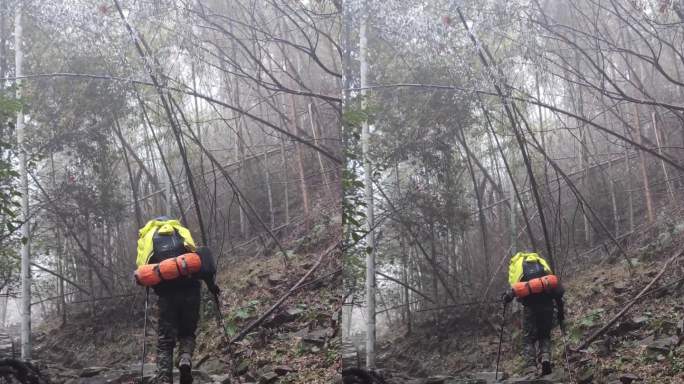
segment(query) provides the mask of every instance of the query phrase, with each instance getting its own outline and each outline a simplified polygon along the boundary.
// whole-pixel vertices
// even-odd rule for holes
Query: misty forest
[[[43,383],[210,383],[331,383],[337,376],[340,341],[338,324],[342,306],[341,211],[343,151],[341,146],[342,76],[339,5],[329,1],[254,0],[2,0],[0,8],[0,382]],[[156,284],[150,287],[135,268],[157,259]],[[194,269],[181,269],[180,254],[202,260],[203,289]],[[174,270],[162,270],[169,260]],[[163,294],[162,286],[176,289]],[[204,270],[215,266],[215,275]]]
[[[0,8],[0,383],[43,384],[289,384],[684,383],[684,209],[684,0],[346,0],[2,0]]]
[[[342,40],[345,81],[344,135],[349,173],[353,176],[344,192],[346,262],[343,319],[343,366],[365,367],[368,372],[356,374],[358,382],[415,383],[680,383],[684,381],[682,289],[684,154],[684,2],[676,0],[385,1],[361,0],[344,3]],[[504,305],[515,276],[513,255],[540,255],[564,288],[540,293],[554,295],[549,314],[538,312],[523,298]],[[546,353],[541,329],[550,329],[551,350]]]

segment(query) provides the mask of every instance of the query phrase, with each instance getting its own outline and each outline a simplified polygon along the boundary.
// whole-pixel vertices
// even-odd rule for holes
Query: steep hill
[[[557,326],[553,332],[555,373],[538,383],[565,382],[594,383],[684,383],[684,317],[681,296],[684,290],[682,267],[684,240],[684,216],[678,212],[660,216],[654,225],[640,228],[621,240],[633,268],[629,267],[625,257],[612,247],[598,247],[589,252],[570,257],[574,268],[563,278],[566,289],[567,328],[566,343],[570,350],[566,358],[563,352],[563,339]],[[479,377],[487,383],[495,370],[501,320],[501,305],[490,304],[483,313],[490,314],[480,318],[475,310],[460,307],[441,314],[438,328],[433,322],[417,325],[411,335],[398,335],[384,342],[379,358],[382,370],[389,383],[462,383],[456,378]],[[515,305],[507,313],[500,368],[511,377],[519,373],[523,363],[520,357],[520,307]],[[574,350],[617,315],[651,282],[654,283],[629,310],[587,347],[578,351]]]

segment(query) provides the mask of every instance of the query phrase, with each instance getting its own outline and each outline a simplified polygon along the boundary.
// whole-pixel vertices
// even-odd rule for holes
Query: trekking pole
[[[498,349],[497,358],[495,376],[495,381],[498,381],[498,372],[500,360],[502,343],[504,331],[505,321],[506,311],[507,307],[507,304],[504,300],[503,306],[502,321]]]
[[[144,323],[143,332],[142,349],[141,372],[141,376],[140,383],[142,384],[144,381],[144,368],[146,352],[146,338],[147,320],[149,300],[149,287],[146,287],[145,299],[144,310]]]
[[[575,382],[574,380],[569,361],[568,353],[568,349],[565,331],[565,326],[561,323],[560,322],[559,326],[561,333],[563,345],[566,369],[567,372],[571,382]]]
[[[224,334],[224,335],[227,339],[228,337],[227,331],[224,324],[223,315],[221,311],[220,299],[218,295],[219,294],[213,293],[212,296],[216,307],[217,317],[216,315],[218,325],[222,330]]]

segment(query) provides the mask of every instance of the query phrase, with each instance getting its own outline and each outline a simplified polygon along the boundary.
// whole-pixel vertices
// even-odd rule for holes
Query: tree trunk
[[[639,156],[640,169],[644,191],[644,197],[647,210],[647,218],[649,223],[654,223],[655,217],[648,176],[647,172],[645,155],[641,149],[637,149]],[[633,134],[635,141],[638,145],[642,145],[642,133],[640,116],[637,104],[633,104],[634,108],[636,127],[636,133]]]
[[[410,304],[410,292],[408,288],[409,285],[408,274],[410,254],[410,247],[407,249],[402,231],[400,229],[399,237],[402,263],[401,268],[401,280],[403,284],[403,300],[404,308],[402,313],[402,317],[407,327],[407,334],[411,334],[412,330],[412,326]],[[395,172],[395,187],[397,200],[401,199],[401,190],[398,163],[395,162],[394,170]]]
[[[21,218],[23,223],[21,227],[22,240],[21,245],[21,284],[22,290],[21,333],[21,359],[30,362],[32,345],[31,340],[31,282],[30,259],[30,227],[29,194],[27,162],[27,155],[25,143],[26,138],[24,123],[23,107],[18,111],[16,125],[17,143],[19,150],[19,167],[21,196]],[[20,1],[17,6],[15,13],[15,71],[17,79],[17,99],[21,100],[22,95],[21,76],[23,76],[23,32],[22,23],[23,5]]]
[[[669,198],[671,204],[674,204],[675,198],[673,190],[665,162],[661,158],[661,164],[665,181],[666,183]],[[656,112],[651,112],[652,123],[653,129],[656,142],[658,148],[658,152],[661,156],[663,155],[661,143],[659,136],[657,125],[656,116]]]
[[[142,215],[138,197],[138,188],[137,184],[134,179],[130,164],[128,157],[128,154],[121,128],[117,120],[115,120],[114,126],[116,134],[119,139],[121,143],[121,148],[124,158],[124,162],[130,184],[134,208],[136,223],[138,228],[142,228]]]
[[[93,265],[90,265],[87,272],[89,289],[91,293],[90,304],[90,315],[94,317],[96,313],[96,309],[95,307],[97,294],[96,293],[94,285],[93,268],[97,268]],[[83,257],[91,257],[92,253],[92,242],[91,233],[90,214],[86,213],[85,221],[86,243],[86,255]]]
[[[409,274],[410,248],[406,249],[405,244],[402,237],[401,243],[402,253],[402,281],[404,284],[404,313],[407,331],[409,335],[412,333],[412,323],[411,310],[410,306],[411,298],[410,292],[408,288],[409,284]]]
[[[267,149],[264,153],[264,168],[265,180],[267,191],[267,195],[269,207],[270,219],[270,228],[273,229],[275,228],[275,215],[273,203],[272,189],[271,184],[271,179],[268,164],[268,160],[269,152]]]
[[[285,221],[285,225],[289,225],[290,221],[289,196],[289,188],[288,165],[286,156],[285,151],[285,137],[281,133],[280,138],[281,166],[282,166],[282,182],[284,190],[284,199]]]
[[[616,197],[615,190],[615,182],[613,178],[612,165],[612,160],[609,163],[608,175],[609,179],[609,188],[611,200],[611,205],[613,213],[614,224],[614,228],[615,238],[619,237],[620,229],[619,214]]]
[[[4,328],[5,326],[7,311],[9,295],[9,289],[7,289],[6,292],[0,299],[4,303],[0,307],[0,328]],[[0,291],[0,295],[2,293],[1,289]]]
[[[67,312],[65,295],[64,284],[64,278],[60,278],[59,281],[60,310],[61,320],[61,328],[67,324]],[[58,246],[57,253],[58,267],[58,271],[61,276],[64,276],[65,272],[64,263],[64,249],[63,244],[61,237],[61,231],[57,230],[57,238]]]
[[[367,237],[368,251],[366,255],[366,282],[367,328],[366,357],[366,367],[369,369],[375,369],[376,365],[375,350],[376,334],[375,303],[375,293],[376,289],[375,276],[375,249],[374,226],[373,188],[372,183],[372,170],[369,153],[370,140],[369,127],[368,122],[364,121],[362,127],[362,134],[361,138],[362,146],[362,156],[364,168],[366,209],[368,234]],[[359,47],[360,63],[361,91],[363,100],[362,103],[363,108],[366,108],[368,94],[366,90],[368,83],[367,38],[367,30],[368,16],[366,12],[362,12],[362,17],[360,29],[360,40]],[[363,9],[367,11],[367,2],[363,1]]]
[[[478,212],[478,218],[481,235],[485,272],[485,276],[489,277],[490,273],[490,267],[489,263],[490,257],[489,253],[486,217],[483,210],[482,197],[474,171],[470,157],[467,150],[465,154],[467,167],[472,181]],[[467,145],[466,138],[462,130],[460,130],[461,138],[461,144],[467,149]],[[483,283],[487,284],[486,279],[483,279]]]
[[[317,157],[321,173],[328,196],[331,201],[334,201],[334,198],[323,161],[322,156],[320,152],[316,152]],[[314,116],[312,108],[312,103],[308,103],[308,113],[312,135],[313,136],[315,145],[319,145],[317,130],[315,123]]]
[[[305,226],[308,228],[310,224],[310,205],[308,189],[306,181],[306,176],[304,171],[303,156],[303,148],[299,143],[295,143],[294,142],[297,162],[297,167],[299,175],[299,180],[305,219]],[[298,121],[295,98],[293,95],[290,99],[290,111],[291,129],[294,134],[299,130],[298,125]]]

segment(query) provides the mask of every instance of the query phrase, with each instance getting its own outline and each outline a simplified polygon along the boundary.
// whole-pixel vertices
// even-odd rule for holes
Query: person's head
[[[156,221],[168,221],[172,219],[165,215],[162,215],[155,218],[153,219]]]

